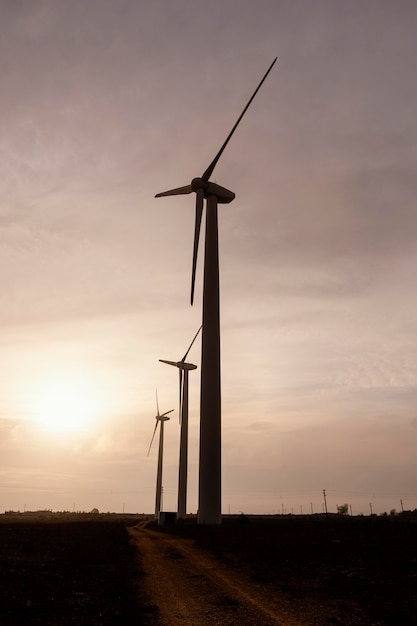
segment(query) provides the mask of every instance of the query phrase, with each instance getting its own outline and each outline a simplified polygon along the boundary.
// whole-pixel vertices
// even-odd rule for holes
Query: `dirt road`
[[[193,540],[152,530],[143,524],[129,529],[132,539],[136,544],[142,557],[142,566],[146,575],[144,579],[146,593],[158,610],[158,616],[154,622],[166,626],[230,626],[240,624],[259,626],[303,626],[307,623],[291,615],[289,600],[268,593],[264,587],[250,582],[243,574],[225,566],[195,544]]]

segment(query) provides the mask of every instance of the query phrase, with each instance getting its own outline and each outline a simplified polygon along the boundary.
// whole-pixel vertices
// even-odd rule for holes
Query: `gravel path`
[[[148,596],[159,611],[154,623],[166,626],[230,626],[240,624],[251,626],[303,626],[308,623],[291,615],[289,601],[267,593],[261,585],[255,585],[237,572],[221,564],[205,551],[197,547],[192,540],[163,533],[147,528],[145,524],[129,529],[132,539],[139,549],[145,574],[143,581]]]

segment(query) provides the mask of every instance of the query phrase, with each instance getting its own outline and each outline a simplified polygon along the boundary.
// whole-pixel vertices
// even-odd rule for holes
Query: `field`
[[[76,515],[42,518],[0,516],[0,626],[13,626],[22,624],[111,626],[137,624],[253,624],[260,606],[270,616],[261,623],[279,624],[417,626],[417,518],[404,514],[390,517],[282,516],[225,518],[221,527],[198,527],[193,519],[182,525],[157,527],[134,517],[95,516],[82,519]],[[166,573],[166,584],[171,586],[170,604],[164,610],[160,586],[152,577],[154,564],[163,564],[159,575]],[[181,597],[174,617],[166,613],[176,592],[176,584]],[[216,616],[216,621],[205,621],[201,606]],[[183,589],[179,590],[181,575],[185,580]]]
[[[126,527],[127,521],[110,518],[102,522],[87,516],[80,522],[81,516],[55,516],[28,517],[12,518],[3,515],[0,525],[0,626],[45,625],[99,625],[140,624],[144,614],[144,605],[141,601],[139,580],[140,572],[136,559],[136,551],[129,543]]]
[[[376,624],[398,626],[417,626],[417,517],[415,513],[395,516],[368,517],[312,516],[282,516],[259,518],[242,518],[241,522],[224,523],[221,528],[207,528],[204,534],[196,527],[177,532],[196,537],[198,544],[216,555],[217,559],[236,571],[245,572],[250,581],[274,594],[288,599],[295,614],[305,618],[307,624]]]

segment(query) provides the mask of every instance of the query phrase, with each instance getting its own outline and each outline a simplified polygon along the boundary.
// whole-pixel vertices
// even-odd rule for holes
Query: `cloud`
[[[2,424],[4,452],[22,486],[29,481],[31,466],[45,489],[48,475],[61,476],[70,509],[85,474],[97,482],[101,503],[84,501],[87,508],[121,506],[119,491],[145,494],[152,511],[155,459],[142,459],[154,413],[154,387],[170,406],[177,406],[177,378],[158,363],[158,358],[180,358],[201,322],[202,248],[200,252],[195,308],[188,307],[195,200],[191,196],[154,200],[155,192],[185,183],[203,171],[220,146],[264,71],[277,54],[278,62],[215,170],[215,180],[236,192],[234,204],[219,207],[220,227],[222,362],[225,486],[229,498],[234,492],[263,511],[279,493],[321,491],[329,479],[346,490],[386,484],[395,490],[416,474],[407,446],[414,438],[416,304],[414,283],[415,169],[415,8],[410,2],[399,11],[384,1],[339,8],[332,2],[230,3],[176,2],[145,3],[44,0],[35,4],[18,2],[4,7],[1,52],[3,133],[0,143],[0,281],[2,285]],[[37,439],[28,426],[27,389],[41,374],[64,365],[96,373],[108,405],[99,434],[73,442],[60,456]],[[190,471],[195,501],[198,457],[198,372],[192,382],[193,419],[190,434]],[[167,447],[167,494],[175,496],[178,430],[172,422]],[[55,502],[65,506],[57,486]]]

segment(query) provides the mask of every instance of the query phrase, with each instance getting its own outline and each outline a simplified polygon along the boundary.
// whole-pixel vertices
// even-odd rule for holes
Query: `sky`
[[[417,85],[415,78],[417,4],[411,0],[314,0],[175,0],[71,0],[0,0],[0,172],[0,510],[84,510],[150,512],[154,509],[157,445],[147,452],[155,422],[157,389],[161,412],[175,409],[165,427],[163,509],[176,509],[179,444],[177,371],[158,359],[181,360],[201,322],[203,250],[200,246],[194,307],[189,304],[194,216],[193,195],[154,199],[155,193],[187,184],[206,170],[273,58],[278,60],[218,163],[212,179],[237,194],[232,204],[219,206],[222,385],[222,509],[224,513],[322,512],[324,488],[329,511],[348,502],[354,514],[417,508],[417,333],[415,273],[417,258],[417,148],[416,131]],[[189,512],[197,511],[200,368],[190,373]],[[190,350],[189,360],[200,366],[200,338]]]

